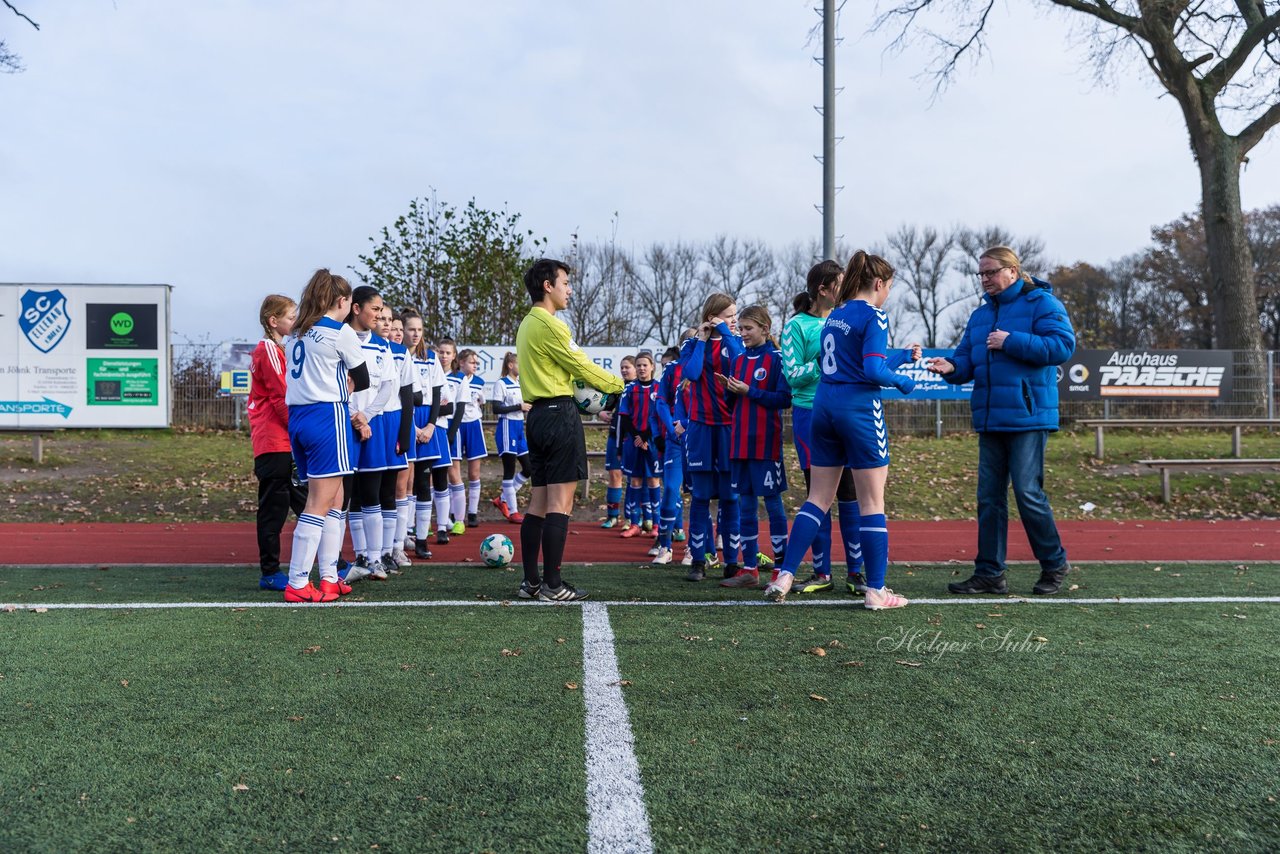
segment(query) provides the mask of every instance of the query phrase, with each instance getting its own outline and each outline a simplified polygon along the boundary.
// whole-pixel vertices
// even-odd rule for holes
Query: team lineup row
[[[428,349],[417,312],[403,311],[394,324],[378,293],[319,270],[305,289],[294,320],[291,300],[271,296],[262,307],[264,338],[255,357],[250,417],[260,489],[259,535],[264,587],[283,588],[288,601],[331,601],[351,589],[348,582],[406,565],[406,533],[413,522],[416,554],[425,558],[433,504],[438,542],[476,522],[481,459],[489,454],[480,424],[486,401],[500,418],[495,436],[504,465],[502,495],[494,502],[520,529],[525,574],[518,595],[564,602],[587,596],[559,575],[574,486],[586,471],[582,427],[568,383],[576,381],[612,395],[600,417],[609,422],[606,468],[610,471],[607,527],[621,524],[623,537],[654,536],[653,563],[668,564],[683,531],[683,492],[690,494],[686,563],[690,582],[722,568],[724,587],[757,587],[760,568],[774,568],[765,596],[780,602],[792,591],[831,590],[831,505],[838,503],[849,585],[871,610],[907,605],[885,583],[889,546],[883,503],[890,448],[879,389],[892,386],[909,395],[915,383],[894,368],[920,357],[919,345],[891,351],[884,304],[892,290],[894,269],[882,258],[858,251],[844,268],[830,260],[814,266],[776,345],[768,310],[754,305],[740,312],[729,295],[713,294],[680,345],[665,352],[661,376],[648,353],[625,360],[621,379],[587,361],[558,317],[572,295],[567,265],[543,258],[525,274],[533,306],[491,390],[476,374],[477,356],[444,340]],[[1075,349],[1070,322],[1048,283],[1024,275],[1013,252],[997,246],[979,258],[984,296],[952,358],[931,360],[927,368],[951,382],[974,382],[974,426],[979,435],[979,554],[973,578],[950,586],[955,593],[1003,592],[1009,482],[1042,570],[1035,593],[1055,593],[1069,568],[1042,486],[1044,440],[1058,425],[1053,369]],[[277,571],[279,530],[291,500],[283,478],[290,453],[308,487],[287,579]],[[782,457],[782,409],[793,408],[793,440],[809,493],[789,530],[780,495],[788,488]],[[337,557],[348,526],[359,560],[342,577]],[[759,550],[759,501],[767,508],[772,557]],[[529,479],[533,489],[527,515],[517,511],[517,490]],[[812,552],[813,575],[797,586],[794,573]],[[320,588],[310,585],[311,566],[319,559]],[[710,504],[718,503],[718,523],[712,527]]]

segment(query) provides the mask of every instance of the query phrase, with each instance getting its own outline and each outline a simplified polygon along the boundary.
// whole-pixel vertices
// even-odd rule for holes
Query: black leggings
[[[379,506],[384,510],[396,510],[395,498],[396,484],[398,472],[391,470],[386,471],[355,472],[355,488],[360,508]]]
[[[852,473],[851,469],[845,468],[842,471],[839,483],[837,489],[837,502],[857,501],[857,495]],[[802,470],[806,485],[807,492],[811,486],[811,470],[807,468]]]
[[[413,491],[416,500],[424,503],[433,501],[433,491],[440,492],[448,491],[449,487],[448,475],[449,466],[432,468],[433,460],[415,462],[413,485]]]
[[[501,457],[503,468],[503,480],[512,480],[515,475],[515,470],[517,461],[519,462],[522,476],[528,480],[530,476],[529,465],[529,458],[527,453],[518,456],[514,454],[504,453]]]

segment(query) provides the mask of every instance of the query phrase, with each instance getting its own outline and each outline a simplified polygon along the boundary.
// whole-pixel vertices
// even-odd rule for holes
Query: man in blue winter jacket
[[[1050,283],[1023,274],[1018,256],[1008,247],[993,247],[979,256],[979,276],[985,296],[970,318],[952,358],[934,358],[928,368],[953,384],[974,383],[971,405],[973,426],[979,437],[978,494],[978,548],[973,577],[947,586],[955,594],[989,593],[1005,595],[1008,516],[1007,493],[1010,480],[1026,535],[1042,570],[1032,592],[1051,595],[1059,590],[1070,568],[1044,487],[1044,451],[1049,433],[1058,429],[1057,366],[1066,361],[1075,349],[1075,336],[1063,304],[1052,295]]]

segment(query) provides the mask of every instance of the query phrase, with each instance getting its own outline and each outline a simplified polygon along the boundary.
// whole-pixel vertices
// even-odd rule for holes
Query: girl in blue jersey
[[[652,564],[669,564],[673,558],[673,541],[684,540],[683,523],[683,474],[684,464],[683,423],[677,420],[677,410],[683,415],[683,406],[676,406],[682,394],[681,387],[682,373],[679,366],[679,348],[670,346],[662,356],[663,370],[659,383],[658,400],[672,422],[664,437],[662,455],[662,484],[659,499],[659,532]]]
[[[838,297],[838,306],[827,319],[820,338],[819,384],[814,401],[811,441],[811,486],[806,503],[798,510],[778,576],[766,589],[766,597],[780,603],[791,589],[800,559],[809,549],[836,495],[843,468],[851,468],[860,505],[860,540],[866,572],[865,608],[874,610],[903,607],[908,601],[885,586],[889,538],[884,513],[884,487],[889,463],[888,440],[880,393],[881,387],[894,387],[907,394],[915,387],[912,378],[894,373],[895,368],[920,355],[918,343],[909,350],[888,351],[888,318],[882,308],[893,285],[894,269],[882,258],[859,250],[848,263]]]
[[[689,514],[690,526],[689,547],[694,559],[685,580],[703,581],[708,561],[714,561],[716,549],[710,514],[710,500],[718,499],[721,522],[720,538],[724,546],[723,571],[725,578],[731,578],[739,572],[738,555],[740,528],[738,497],[732,488],[730,462],[731,414],[724,384],[716,375],[727,375],[732,360],[744,351],[742,343],[736,332],[737,306],[732,296],[715,292],[704,302],[697,334],[683,345],[679,363],[685,380],[690,383],[689,408],[685,439],[692,498]]]
[[[788,488],[782,457],[782,431],[781,410],[791,407],[791,392],[783,373],[781,354],[769,336],[772,320],[764,305],[753,305],[744,310],[738,320],[745,352],[733,359],[727,375],[721,376],[732,401],[733,415],[730,456],[732,473],[731,486],[739,496],[743,562],[743,569],[734,576],[721,582],[721,586],[733,588],[758,587],[758,568],[772,569],[775,560],[759,551],[759,500],[763,498],[768,516],[772,552],[778,558],[782,557],[787,543],[787,519],[781,496]]]
[[[369,373],[360,344],[353,331],[342,322],[351,306],[352,288],[344,278],[321,268],[311,277],[299,301],[298,317],[286,346],[290,377],[286,390],[289,437],[300,478],[308,481],[308,497],[294,533],[288,586],[283,595],[287,602],[328,602],[351,590],[336,574],[342,541],[343,478],[352,472],[351,448],[358,434],[368,435],[368,426],[362,418],[351,416],[347,403],[349,390],[362,391],[370,385]],[[321,582],[318,590],[309,582],[312,561],[318,561]]]
[[[619,422],[614,420],[614,412],[610,410],[603,410],[596,416],[599,420],[609,424],[607,428],[605,465],[607,481],[606,494],[607,519],[602,523],[601,528],[613,528],[621,522],[623,532],[630,526],[629,518],[621,515],[625,480],[621,456],[621,448],[618,435]],[[624,383],[628,384],[635,380],[636,375],[634,356],[624,356],[620,363],[619,373]]]
[[[627,538],[644,535],[656,537],[658,533],[654,523],[653,493],[660,490],[662,461],[653,438],[662,431],[655,421],[654,403],[658,394],[658,387],[654,377],[654,363],[651,354],[641,353],[635,358],[636,380],[624,390],[616,417],[620,422],[619,429],[629,481],[627,493],[628,518],[631,524],[620,536]]]
[[[510,351],[504,355],[499,379],[492,384],[489,397],[497,420],[495,440],[503,467],[503,477],[500,497],[493,499],[493,504],[511,524],[523,523],[523,515],[518,510],[518,491],[530,478],[528,447],[524,431],[525,415],[532,407],[523,401],[519,381],[519,367],[516,353]],[[516,471],[518,463],[520,471]]]

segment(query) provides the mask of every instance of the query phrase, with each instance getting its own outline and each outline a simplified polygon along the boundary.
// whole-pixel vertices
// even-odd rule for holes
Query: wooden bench
[[[1155,459],[1139,460],[1137,464],[1159,470],[1161,477],[1162,503],[1170,503],[1170,472],[1174,470],[1183,471],[1211,471],[1249,467],[1280,467],[1280,459],[1257,459],[1231,458],[1229,459]]]
[[[1095,428],[1096,440],[1095,458],[1102,460],[1104,455],[1104,429],[1109,428],[1144,428],[1151,427],[1168,428],[1191,427],[1232,428],[1232,455],[1237,458],[1241,456],[1241,432],[1243,427],[1280,427],[1280,419],[1256,418],[1175,418],[1163,419],[1139,418],[1137,419],[1094,419],[1078,420],[1077,425]]]

